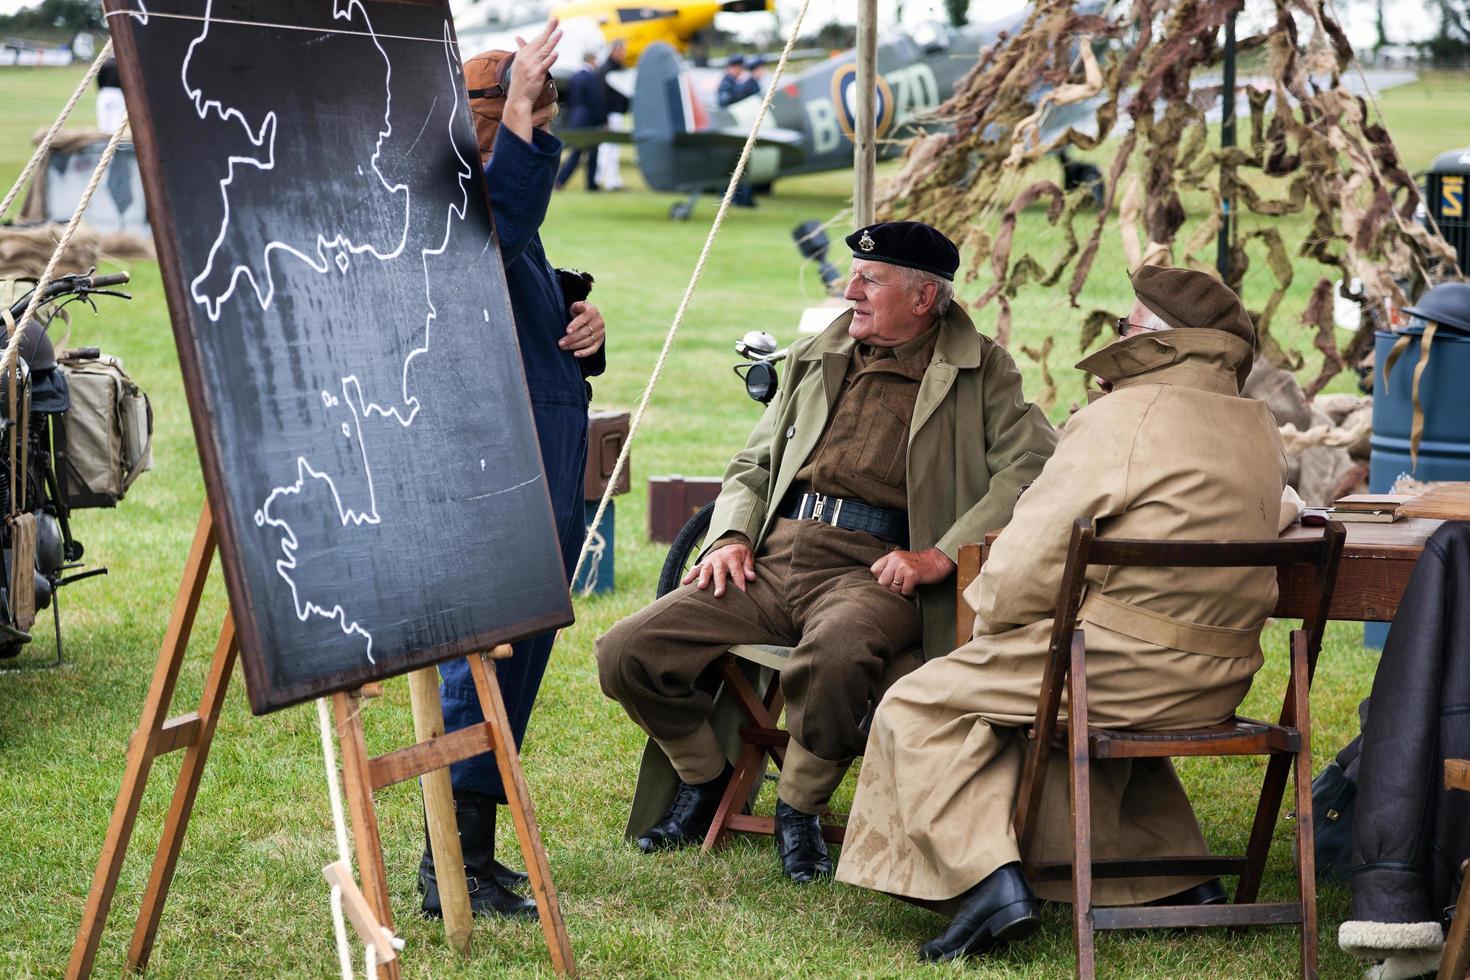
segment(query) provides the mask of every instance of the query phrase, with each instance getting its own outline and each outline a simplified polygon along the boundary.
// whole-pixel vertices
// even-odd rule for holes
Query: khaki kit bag
[[[152,466],[151,442],[153,419],[147,396],[127,375],[119,359],[92,349],[62,351],[57,363],[65,375],[72,405],[64,416],[64,464],[58,474],[64,495],[70,508],[111,507],[121,500],[136,478]]]

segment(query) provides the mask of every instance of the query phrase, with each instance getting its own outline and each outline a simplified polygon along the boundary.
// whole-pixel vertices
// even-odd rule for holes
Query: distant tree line
[[[106,33],[106,26],[100,4],[94,0],[43,0],[38,5],[21,10],[9,16],[0,15],[0,35],[39,40],[65,40],[80,32]]]
[[[1470,0],[1431,0],[1429,6],[1438,16],[1437,32],[1431,39],[1418,45],[1430,61],[1439,64],[1450,63],[1461,64],[1470,59]],[[1379,15],[1381,24],[1383,0],[1379,0]],[[1380,44],[1386,40],[1380,27]]]

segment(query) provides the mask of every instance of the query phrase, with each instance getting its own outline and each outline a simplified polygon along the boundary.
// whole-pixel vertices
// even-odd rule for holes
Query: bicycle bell
[[[736,352],[745,357],[755,359],[768,357],[777,350],[777,342],[773,335],[763,331],[753,330],[746,333],[735,345]]]

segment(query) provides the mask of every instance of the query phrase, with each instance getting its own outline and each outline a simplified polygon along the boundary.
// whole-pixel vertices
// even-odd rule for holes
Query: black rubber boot
[[[516,873],[504,868],[494,860],[496,807],[492,799],[477,793],[457,792],[454,796],[456,823],[459,835],[472,913],[478,915],[495,915],[508,918],[537,919],[538,913],[534,901],[517,895],[498,880],[496,868],[513,877]],[[423,897],[422,909],[426,916],[436,918],[443,917],[434,865],[426,828],[424,849],[419,870],[418,885]]]

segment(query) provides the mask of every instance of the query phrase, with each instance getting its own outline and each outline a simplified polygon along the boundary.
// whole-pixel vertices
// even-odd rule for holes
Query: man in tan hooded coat
[[[1077,365],[1100,378],[1107,394],[1073,416],[1045,470],[1019,500],[1009,527],[996,541],[981,576],[964,594],[978,614],[973,641],[898,681],[883,700],[874,720],[837,878],[846,882],[920,900],[955,900],[951,927],[920,950],[926,960],[984,953],[998,940],[1020,938],[1037,926],[1035,900],[1023,876],[1011,819],[1024,757],[1024,726],[1034,717],[1070,529],[1078,516],[1094,520],[1099,536],[1185,540],[1274,538],[1280,529],[1285,460],[1277,429],[1264,404],[1238,396],[1252,360],[1253,327],[1232,291],[1203,272],[1147,267],[1132,279],[1139,302],[1118,328],[1121,339]],[[1098,727],[1173,728],[1218,724],[1231,717],[1263,661],[1258,635],[1277,598],[1271,569],[1126,569],[1090,570],[1080,618],[1087,634],[1090,722]],[[1099,858],[1204,852],[1204,841],[1168,760],[1093,767],[1095,847]],[[1099,900],[1111,903],[1149,901],[1186,888],[1173,902],[1215,901],[1219,883],[1177,878],[1132,884],[1099,881]],[[1061,778],[1049,782],[1043,809],[1055,822],[1040,829],[1035,859],[1070,859],[1070,836],[1062,827],[1067,807]]]

